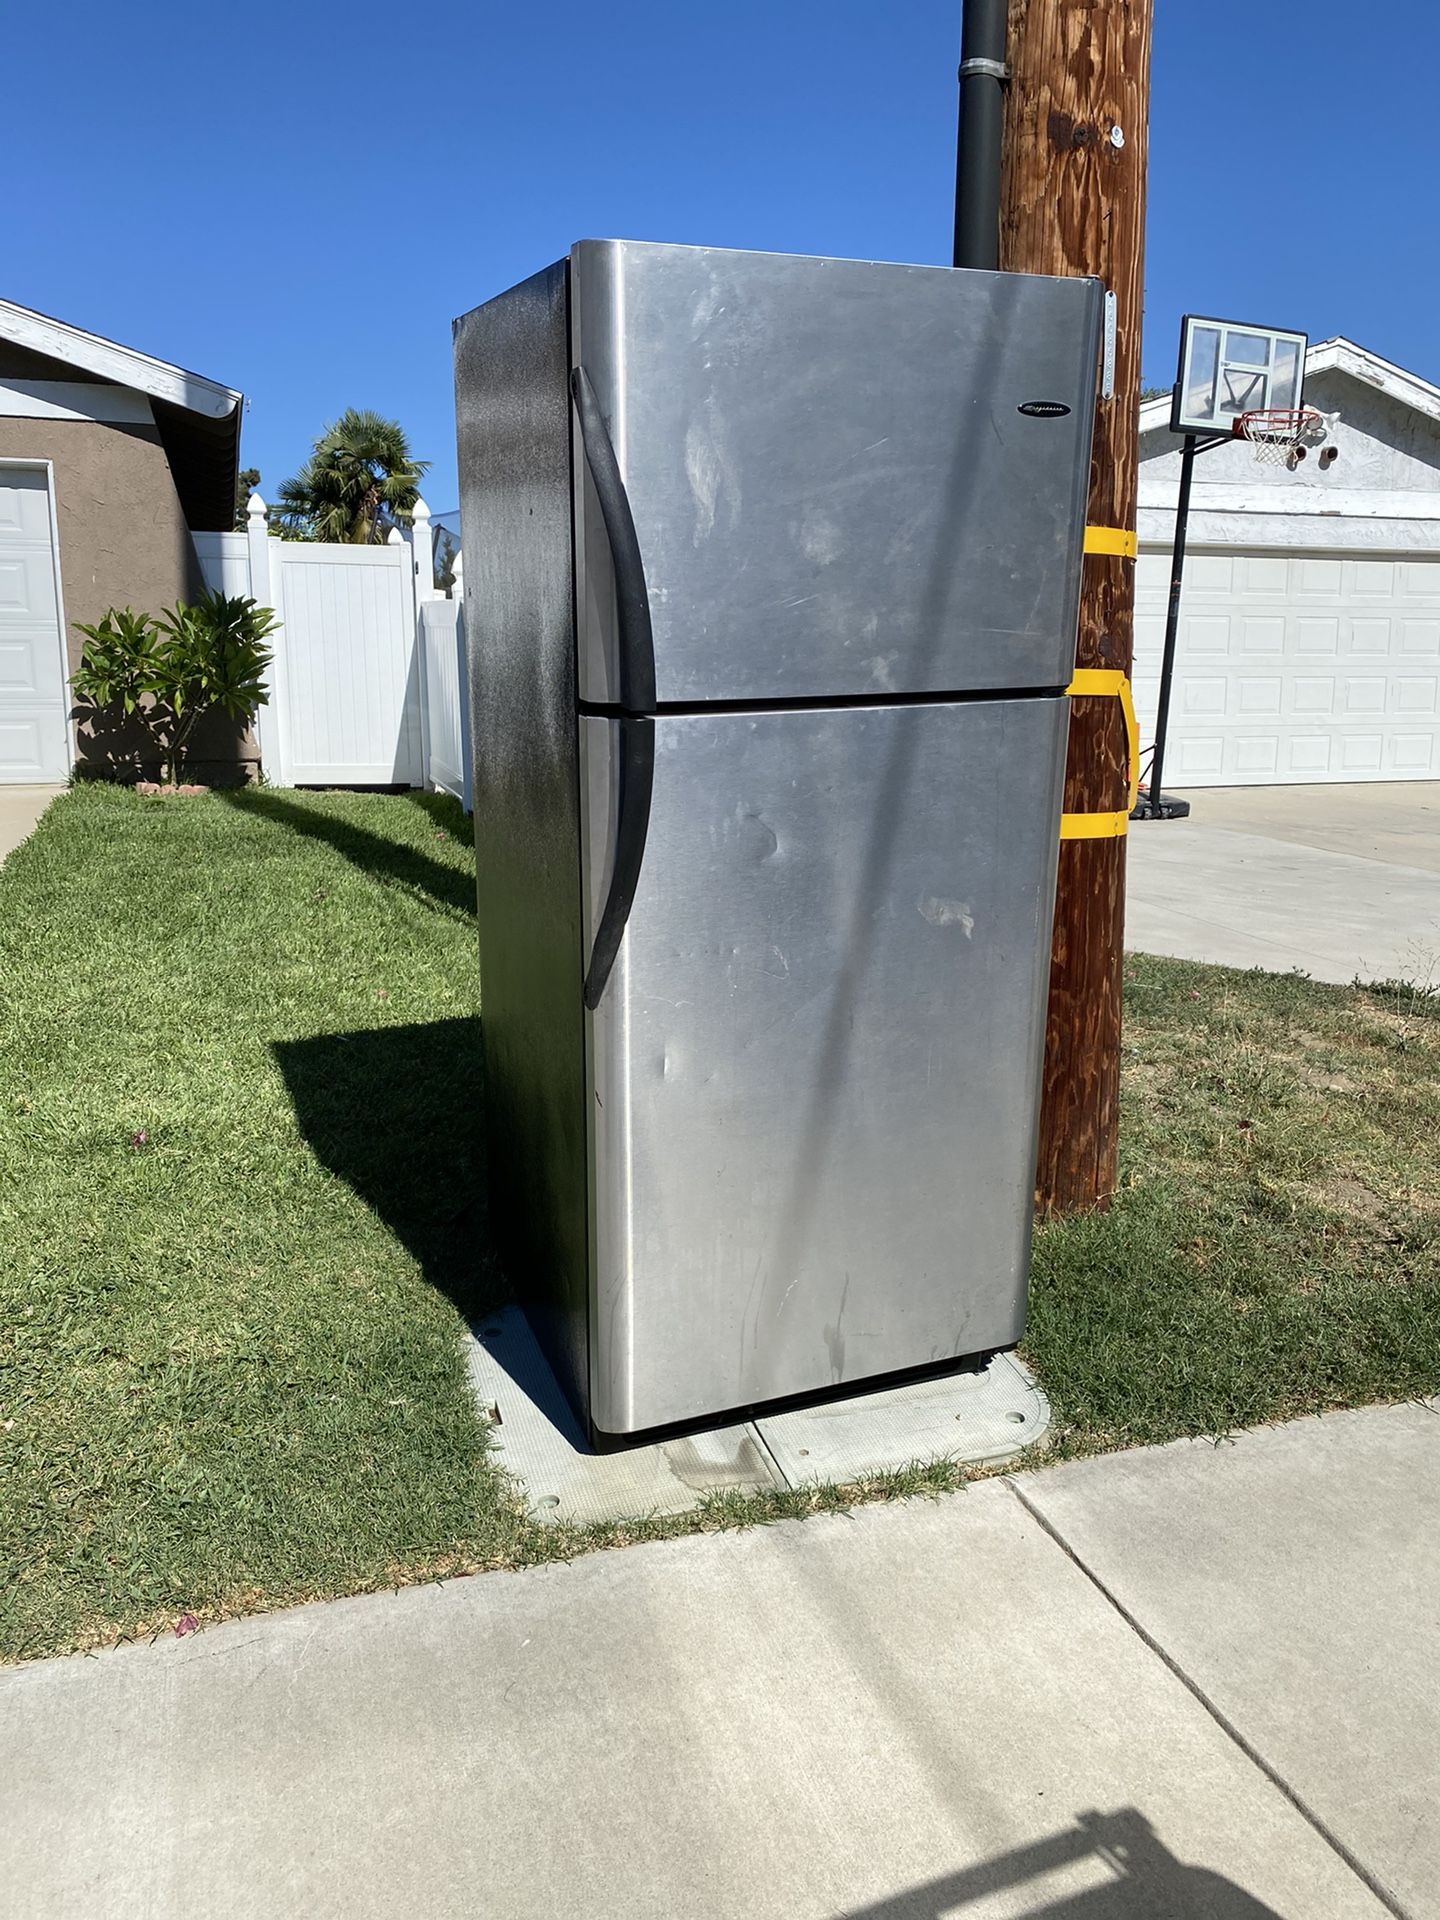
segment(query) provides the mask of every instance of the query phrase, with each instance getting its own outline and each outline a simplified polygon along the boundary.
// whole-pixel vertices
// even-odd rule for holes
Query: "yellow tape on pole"
[[[1116,528],[1087,525],[1085,529],[1083,549],[1084,553],[1110,554],[1133,558],[1137,557],[1137,537],[1134,531]]]
[[[1127,676],[1119,669],[1076,669],[1066,692],[1069,697],[1114,697],[1120,699],[1126,730],[1129,779],[1127,809],[1122,812],[1062,813],[1060,825],[1060,839],[1074,839],[1120,837],[1128,832],[1128,818],[1138,799],[1139,781],[1139,736],[1130,683]]]
[[[1124,812],[1109,813],[1062,813],[1060,821],[1060,839],[1065,840],[1120,837],[1127,834],[1129,815]]]

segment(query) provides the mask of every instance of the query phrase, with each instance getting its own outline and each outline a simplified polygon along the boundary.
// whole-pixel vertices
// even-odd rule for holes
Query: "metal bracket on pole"
[[[1110,399],[1114,397],[1117,335],[1117,297],[1114,291],[1107,289],[1104,295],[1104,319],[1100,392],[1100,399]]]
[[[960,80],[974,74],[984,75],[1002,82],[1008,82],[1011,77],[1011,68],[1006,62],[979,56],[965,58],[959,65],[958,73]]]

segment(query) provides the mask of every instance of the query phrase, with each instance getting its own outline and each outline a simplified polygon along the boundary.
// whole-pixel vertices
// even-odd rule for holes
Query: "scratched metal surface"
[[[602,240],[572,251],[576,355],[591,375],[617,447],[649,586],[659,702],[687,704],[1064,685],[1072,667],[1101,296],[1098,282]],[[581,458],[575,459],[581,698],[602,705],[617,701],[612,625],[603,617],[612,582],[593,489]],[[1017,409],[1039,400],[1062,410],[1034,416]]]
[[[1066,701],[1036,698],[963,704],[663,717],[656,722],[656,773],[648,846],[631,920],[608,990],[591,1021],[596,1347],[592,1353],[593,1421],[602,1432],[634,1431],[1013,1344],[1024,1322],[1037,1106]],[[591,903],[606,855],[604,780],[615,764],[610,720],[582,720]]]
[[[566,374],[576,352],[595,377],[632,497],[650,592],[661,700],[692,701],[1057,686],[1069,677],[1097,291],[1091,284],[605,242],[575,251],[573,304],[563,263],[468,316],[457,327],[457,397],[471,674],[493,1221],[511,1273],[536,1311],[568,1389],[601,1431],[626,1432],[1006,1344],[1022,1322],[1038,1057],[1065,713],[1057,700],[659,719],[655,807],[640,886],[614,980],[593,1023],[582,1021],[578,986],[613,854],[613,723],[584,718],[584,770],[576,770],[575,695],[611,696],[612,592],[584,459],[572,462]],[[571,468],[578,493],[577,603],[571,602]],[[1021,416],[1030,399],[1074,402],[1070,415]]]

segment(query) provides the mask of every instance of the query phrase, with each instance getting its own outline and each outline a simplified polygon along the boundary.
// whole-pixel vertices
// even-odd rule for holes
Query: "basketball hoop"
[[[1259,464],[1282,466],[1292,471],[1305,456],[1305,447],[1323,442],[1327,432],[1327,423],[1323,414],[1311,407],[1256,409],[1240,415],[1235,424],[1234,434],[1251,442]]]

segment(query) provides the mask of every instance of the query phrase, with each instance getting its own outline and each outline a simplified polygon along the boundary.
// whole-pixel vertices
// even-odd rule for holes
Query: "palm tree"
[[[407,520],[418,497],[418,484],[430,463],[413,459],[401,425],[369,410],[349,409],[323,433],[301,471],[279,488],[279,520],[291,536],[320,541],[366,544],[383,540],[390,527]]]

